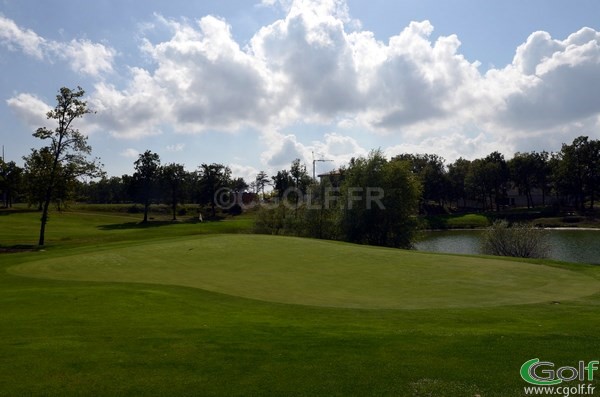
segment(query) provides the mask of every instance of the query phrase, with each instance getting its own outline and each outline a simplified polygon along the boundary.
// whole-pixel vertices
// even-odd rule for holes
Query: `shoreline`
[[[600,228],[582,227],[564,227],[561,226],[557,227],[543,227],[540,229],[547,230],[562,230],[569,231],[573,230],[586,231],[600,231]],[[432,232],[451,231],[483,231],[487,228],[448,228],[446,229],[422,229],[422,231]]]

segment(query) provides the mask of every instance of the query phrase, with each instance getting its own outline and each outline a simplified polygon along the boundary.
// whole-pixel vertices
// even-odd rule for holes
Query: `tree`
[[[536,165],[534,153],[521,153],[517,152],[508,162],[509,169],[511,174],[511,179],[520,192],[526,196],[527,202],[527,207],[529,208],[533,207],[532,189],[536,184]]]
[[[229,184],[231,189],[235,192],[243,193],[244,192],[249,188],[249,186],[242,177],[238,177],[231,180]]]
[[[312,180],[308,174],[305,165],[300,163],[300,159],[295,159],[291,165],[289,174],[293,180],[293,185],[296,189],[295,194],[294,192],[296,210],[297,209],[301,193],[304,194],[312,181]]]
[[[366,158],[353,159],[344,174],[341,202],[343,207],[340,225],[340,230],[345,241],[365,244],[407,248],[411,246],[416,224],[414,217],[418,210],[418,205],[421,189],[419,178],[411,171],[411,164],[407,161],[395,159],[391,161],[387,160],[380,151],[374,151]]]
[[[397,156],[392,160],[406,161],[410,166],[412,172],[420,179],[422,186],[422,197],[425,202],[430,201],[436,202],[438,205],[442,206],[446,198],[450,196],[449,188],[450,184],[446,171],[443,158],[435,154],[410,154],[406,153]]]
[[[540,153],[535,152],[525,153],[521,153],[517,152],[507,163],[509,168],[512,181],[522,194],[526,196],[528,208],[533,207],[532,189],[537,188],[541,190],[544,196],[545,202],[545,193],[547,189],[548,169],[548,153],[544,152]]]
[[[265,186],[269,184],[269,178],[265,171],[260,171],[257,175],[255,179],[255,184],[257,192],[257,193],[261,192],[264,199],[264,192]]]
[[[455,200],[458,208],[459,206],[459,199],[463,199],[463,207],[466,207],[467,188],[466,179],[468,173],[472,162],[461,157],[448,166],[449,194],[450,200]]]
[[[230,186],[231,178],[231,172],[230,168],[218,163],[209,164],[202,164],[200,167],[199,185],[200,183],[200,202],[210,204],[212,217],[216,218],[216,208],[218,197],[216,197],[220,189]]]
[[[482,209],[487,210],[487,201],[488,193],[491,188],[488,180],[486,176],[485,160],[481,159],[475,159],[470,164],[465,179],[465,188],[468,195],[477,201],[482,204]]]
[[[13,201],[21,186],[23,170],[22,168],[18,167],[14,161],[6,162],[0,159],[0,191],[2,191],[2,198],[4,207],[8,208],[12,207]]]
[[[273,183],[274,188],[277,193],[277,197],[281,200],[288,189],[294,186],[294,181],[292,177],[289,172],[290,171],[284,170],[279,170],[276,175],[272,177]]]
[[[141,192],[141,196],[144,206],[144,216],[143,223],[147,223],[148,219],[148,212],[153,188],[158,180],[160,169],[160,160],[159,155],[148,150],[147,150],[142,154],[140,154],[138,159],[133,163],[136,171],[133,176],[134,181],[136,181]]]
[[[600,183],[600,141],[596,140],[591,140],[586,136],[580,136],[575,139],[571,145],[563,144],[561,150],[552,161],[553,169],[553,174],[556,179],[557,187],[561,193],[567,197],[568,201],[574,201],[576,207],[584,211],[585,200],[589,196],[590,202],[590,208],[593,208]]]
[[[75,177],[85,175],[96,176],[100,174],[100,165],[95,160],[90,161],[86,158],[91,152],[91,147],[87,143],[87,137],[80,133],[77,129],[73,128],[73,123],[76,119],[81,118],[86,114],[91,113],[87,106],[87,102],[80,99],[86,94],[80,86],[75,91],[63,86],[56,97],[57,101],[55,108],[47,113],[47,118],[56,121],[57,125],[56,129],[38,128],[32,136],[44,140],[49,140],[50,144],[42,149],[47,151],[50,162],[45,165],[49,167],[47,174],[48,178],[42,187],[45,191],[43,198],[41,224],[38,245],[43,246],[46,226],[48,219],[48,212],[53,193],[62,177],[64,183],[66,177],[71,176]],[[69,171],[63,173],[59,172],[61,169]]]
[[[174,163],[172,163],[162,167],[160,172],[162,180],[169,190],[169,200],[172,207],[172,221],[177,221],[176,215],[177,205],[181,198],[182,187],[188,174],[185,170],[183,165]]]
[[[495,151],[484,158],[485,165],[484,174],[487,181],[486,186],[490,187],[488,191],[491,205],[495,204],[496,211],[499,211],[500,204],[505,201],[507,186],[510,177],[508,166],[502,154],[496,151]]]

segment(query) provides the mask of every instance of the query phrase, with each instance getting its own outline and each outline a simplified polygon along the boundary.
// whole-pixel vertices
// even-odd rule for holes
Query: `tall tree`
[[[172,221],[177,221],[176,213],[178,203],[181,199],[182,189],[185,183],[185,179],[187,178],[187,173],[181,164],[172,163],[161,167],[161,178],[163,182],[169,189],[169,199],[172,209]]]
[[[288,170],[279,170],[276,175],[272,177],[274,189],[276,190],[278,199],[282,199],[284,195],[288,189],[294,186],[294,181]]]
[[[417,226],[414,217],[418,209],[418,202],[421,195],[421,185],[418,177],[412,172],[410,162],[403,160],[395,159],[389,162],[380,151],[374,151],[366,158],[353,159],[345,171],[341,199],[343,215],[341,215],[340,230],[346,241],[365,244],[407,248],[411,246],[413,236]]]
[[[230,186],[231,178],[231,169],[223,164],[213,163],[211,164],[202,164],[200,167],[200,175],[199,179],[200,189],[200,201],[203,203],[209,203],[211,207],[211,214],[214,219],[216,216],[216,208],[218,197],[216,197],[219,190],[226,187]]]
[[[521,193],[525,195],[527,200],[527,207],[529,208],[533,207],[532,190],[536,185],[536,178],[537,174],[535,153],[521,153],[517,152],[508,162],[512,182],[514,183]]]
[[[420,180],[422,184],[422,197],[425,202],[432,201],[441,206],[445,200],[450,196],[450,184],[445,167],[445,160],[441,157],[435,154],[413,154],[405,153],[395,157],[391,160],[407,161],[410,166],[411,170]]]
[[[482,159],[475,159],[470,164],[465,179],[465,188],[468,195],[480,203],[481,203],[483,211],[487,209],[487,197],[492,195],[490,192],[492,188],[486,175],[486,162]],[[491,207],[494,203],[490,203]]]
[[[235,192],[240,193],[242,193],[246,191],[249,187],[249,186],[242,177],[238,177],[233,179],[232,179],[229,184],[231,189]]]
[[[450,186],[449,189],[449,198],[456,201],[457,208],[459,205],[459,200],[463,199],[463,207],[466,207],[467,190],[466,179],[472,162],[461,157],[448,166],[448,177]]]
[[[496,212],[498,211],[506,196],[507,185],[509,181],[509,170],[506,161],[501,153],[494,151],[483,159],[484,163],[484,177],[485,179],[491,206],[495,205]]]
[[[265,185],[266,187],[269,183],[269,178],[266,172],[262,171],[260,171],[257,175],[255,179],[255,184],[257,192],[257,193],[261,192],[264,199],[264,193]]]
[[[548,152],[543,152],[539,153],[537,152],[521,153],[517,152],[507,163],[510,171],[511,180],[521,193],[526,196],[528,209],[534,205],[532,194],[532,190],[536,188],[542,192],[544,202],[547,189],[549,171],[548,166]]]
[[[577,208],[584,209],[586,198],[589,197],[590,201],[590,208],[593,208],[600,182],[600,141],[596,140],[591,140],[586,136],[581,136],[574,139],[571,145],[563,144],[562,148],[558,156],[559,160],[558,169],[556,173],[560,179],[562,189],[564,194],[573,198]]]
[[[5,162],[0,158],[0,190],[2,193],[3,207],[8,208],[12,207],[13,201],[21,186],[23,170],[22,168],[18,167],[14,161]]]
[[[300,163],[300,159],[295,159],[290,166],[290,170],[289,174],[293,180],[293,186],[297,189],[294,195],[296,208],[298,207],[299,198],[301,193],[303,194],[306,193],[308,187],[312,181],[312,180],[308,174],[305,165]]]
[[[59,181],[59,168],[69,169],[69,174],[76,176],[86,175],[97,176],[100,171],[100,165],[94,160],[90,161],[87,157],[91,152],[91,147],[87,143],[87,138],[73,127],[73,122],[91,112],[88,108],[86,101],[82,100],[85,92],[80,86],[75,91],[63,86],[56,97],[57,103],[54,109],[46,114],[48,119],[56,120],[57,126],[54,130],[43,127],[38,129],[32,136],[50,142],[44,149],[48,150],[51,160],[49,166],[48,179],[44,187],[45,191],[43,201],[41,223],[38,245],[44,246],[45,230],[48,219],[48,212],[53,193]]]
[[[148,219],[148,212],[152,196],[152,192],[158,180],[160,169],[160,159],[159,155],[148,150],[147,150],[142,154],[140,154],[138,158],[134,163],[135,172],[133,176],[134,181],[136,181],[141,192],[141,196],[144,206],[144,216],[143,223],[147,223]]]

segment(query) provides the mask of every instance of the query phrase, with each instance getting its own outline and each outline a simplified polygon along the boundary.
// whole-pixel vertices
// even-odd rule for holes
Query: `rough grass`
[[[164,225],[144,228],[118,226],[136,219],[95,215],[65,214],[51,217],[52,238],[46,252],[0,254],[0,396],[40,395],[49,396],[77,395],[234,396],[471,396],[522,397],[524,383],[517,374],[522,363],[535,357],[563,366],[599,358],[600,341],[598,337],[600,294],[537,303],[455,308],[401,309],[340,308],[291,304],[246,298],[198,288],[147,283],[42,279],[12,275],[5,270],[26,267],[41,257],[63,267],[73,259],[90,268],[83,259],[98,249],[128,254],[128,249],[174,244],[179,238],[184,245],[192,241],[229,240],[227,236],[192,237],[196,235],[244,229],[244,219],[216,223]],[[38,214],[16,214],[0,217],[0,243],[21,244],[35,236]],[[555,291],[556,297],[588,277],[598,278],[600,268],[536,261],[535,269],[569,275]],[[461,256],[437,255],[438,269],[462,262]],[[374,257],[397,251],[363,247]],[[438,277],[440,292],[456,279]],[[235,263],[258,262],[243,254]],[[529,264],[511,261],[541,277]],[[283,238],[282,250],[296,242]],[[495,278],[511,277],[508,271],[495,274]],[[420,268],[410,274],[418,279]],[[145,256],[149,260],[157,251]]]

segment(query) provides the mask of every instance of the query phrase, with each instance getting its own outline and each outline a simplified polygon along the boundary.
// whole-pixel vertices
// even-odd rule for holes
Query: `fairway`
[[[42,251],[36,254],[40,258],[8,268],[8,272],[16,275],[60,280],[145,283],[184,286],[240,297],[279,303],[328,307],[374,309],[420,309],[485,307],[546,302],[560,302],[598,293],[600,284],[597,280],[580,273],[556,267],[499,259],[431,254],[298,238],[257,235],[211,235],[141,242],[125,246],[108,244],[103,248],[64,257],[54,257]]]

